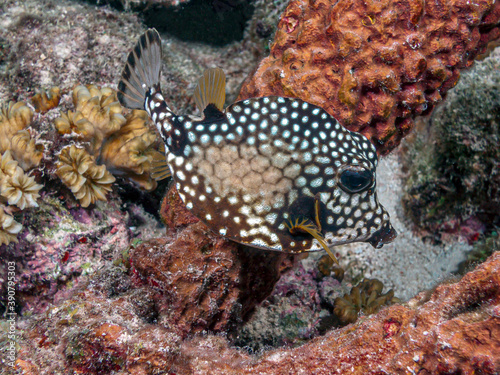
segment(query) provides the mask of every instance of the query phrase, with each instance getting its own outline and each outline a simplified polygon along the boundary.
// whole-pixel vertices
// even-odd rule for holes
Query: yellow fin
[[[194,99],[199,110],[202,113],[209,104],[214,104],[222,112],[225,101],[225,86],[226,82],[225,75],[222,69],[218,68],[208,68],[204,73],[202,77],[198,80],[198,84],[194,92]]]
[[[166,160],[166,157],[164,152],[158,150],[154,153],[151,168],[151,176],[154,180],[159,181],[171,176],[170,170]]]
[[[339,266],[339,263],[335,256],[328,246],[324,238],[323,234],[319,231],[317,226],[310,220],[305,218],[298,219],[297,217],[294,221],[290,218],[285,224],[292,235],[298,232],[304,232],[309,234],[315,238],[321,245],[335,263]]]

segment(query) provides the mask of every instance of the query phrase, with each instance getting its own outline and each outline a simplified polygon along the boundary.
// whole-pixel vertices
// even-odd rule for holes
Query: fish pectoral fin
[[[171,176],[170,170],[168,164],[166,160],[165,152],[160,150],[156,150],[153,155],[153,159],[151,162],[151,177],[157,181],[159,181]]]
[[[293,219],[291,218],[286,221],[285,224],[291,234],[294,235],[301,233],[306,233],[314,237],[321,245],[336,264],[339,265],[339,263],[335,256],[328,246],[323,235],[317,225],[307,218],[303,217],[296,217]]]
[[[205,120],[209,117],[206,111],[207,107],[212,104],[216,107],[212,109],[222,112],[225,101],[225,91],[226,79],[223,70],[219,68],[210,68],[205,71],[203,75],[199,80],[194,92],[194,99],[199,110],[205,114]]]

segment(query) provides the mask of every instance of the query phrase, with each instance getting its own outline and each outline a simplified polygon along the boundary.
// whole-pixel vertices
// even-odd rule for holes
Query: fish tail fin
[[[161,39],[157,31],[153,28],[146,31],[140,38],[134,49],[130,52],[118,86],[118,98],[121,104],[125,107],[133,109],[144,109],[146,96],[149,90],[154,87],[155,91],[160,91],[160,73],[162,61]]]

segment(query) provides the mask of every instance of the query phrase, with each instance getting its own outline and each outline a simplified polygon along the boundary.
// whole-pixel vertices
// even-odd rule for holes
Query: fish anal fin
[[[198,108],[199,108],[200,112],[204,112],[209,105],[212,104],[222,113],[225,101],[225,86],[226,82],[225,75],[222,69],[218,68],[210,68],[205,71],[203,75],[199,80],[194,92],[194,99]]]

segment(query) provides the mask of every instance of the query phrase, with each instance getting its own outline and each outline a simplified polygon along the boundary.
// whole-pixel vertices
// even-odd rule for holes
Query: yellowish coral
[[[11,148],[11,141],[12,136],[29,125],[32,121],[33,113],[30,108],[26,106],[23,102],[10,102],[6,105],[2,106],[0,113],[0,152],[4,152]]]
[[[19,233],[22,228],[21,224],[15,221],[13,217],[5,212],[4,207],[0,204],[0,245],[4,244],[8,245],[11,241],[12,242],[18,243],[17,237],[18,232]]]
[[[8,204],[15,205],[22,210],[23,209],[33,207],[38,207],[36,200],[39,196],[39,191],[43,186],[36,183],[34,177],[25,174],[22,168],[17,167],[12,175],[3,177],[0,186],[0,195],[7,200]]]
[[[364,314],[369,315],[378,311],[382,306],[400,302],[398,298],[394,297],[394,293],[392,289],[382,295],[383,283],[376,279],[365,279],[356,286],[352,288],[351,293],[335,299],[334,304],[334,313],[342,325],[353,323],[357,320],[358,314],[362,311]]]
[[[71,134],[73,138],[81,142],[88,153],[96,158],[98,164],[104,164],[109,171],[115,175],[127,178],[145,190],[152,190],[156,188],[157,184],[154,176],[166,175],[163,165],[160,173],[155,173],[154,163],[165,158],[153,147],[156,141],[156,133],[148,127],[149,117],[145,111],[135,110],[125,117],[122,113],[123,109],[117,100],[116,92],[109,88],[103,88],[93,85],[84,86],[80,85],[75,87],[73,91],[74,112],[68,111],[55,120],[55,126],[60,134]]]
[[[103,162],[113,174],[120,176],[126,176],[145,190],[151,190],[155,189],[157,185],[155,180],[151,176],[152,162],[159,153],[152,147],[156,139],[156,135],[146,127],[148,116],[145,111],[135,110],[127,117],[127,123],[118,131],[105,140],[102,146],[99,161]]]
[[[13,160],[10,150],[8,150],[3,153],[4,154],[0,154],[0,178],[2,181],[8,177],[8,176],[12,176],[15,172],[18,165],[17,161]]]
[[[88,142],[87,150],[93,155],[97,155],[104,139],[121,128],[121,126],[125,124],[126,120],[122,113],[123,109],[117,99],[115,91],[109,88],[102,88],[92,85],[86,86],[78,85],[73,91],[73,100],[76,111],[74,112],[68,111],[68,113],[55,120],[55,126],[60,134],[67,134],[73,131],[80,136],[83,141]]]
[[[39,165],[43,156],[44,147],[40,144],[37,144],[30,134],[28,130],[24,129],[19,131],[12,137],[11,142],[11,148],[13,155],[14,159],[18,161],[23,170],[27,171]]]
[[[43,146],[38,144],[32,138],[30,132],[26,128],[31,123],[33,116],[33,111],[22,102],[15,103],[11,102],[7,105],[2,107],[0,111],[0,153],[4,153],[8,150],[12,151],[12,156],[17,160],[22,168],[26,171],[40,164],[43,154]]]
[[[61,97],[61,93],[59,87],[53,87],[47,92],[43,89],[41,93],[39,93],[33,96],[31,100],[36,110],[34,111],[44,113],[51,109],[55,108],[59,103]]]
[[[85,149],[71,145],[62,149],[57,164],[56,162],[57,169],[56,173],[63,182],[73,193],[80,202],[83,207],[88,207],[91,203],[95,203],[97,200],[106,201],[106,193],[111,191],[111,185],[115,180],[112,174],[108,171],[104,165],[97,165],[93,156],[88,153]]]

